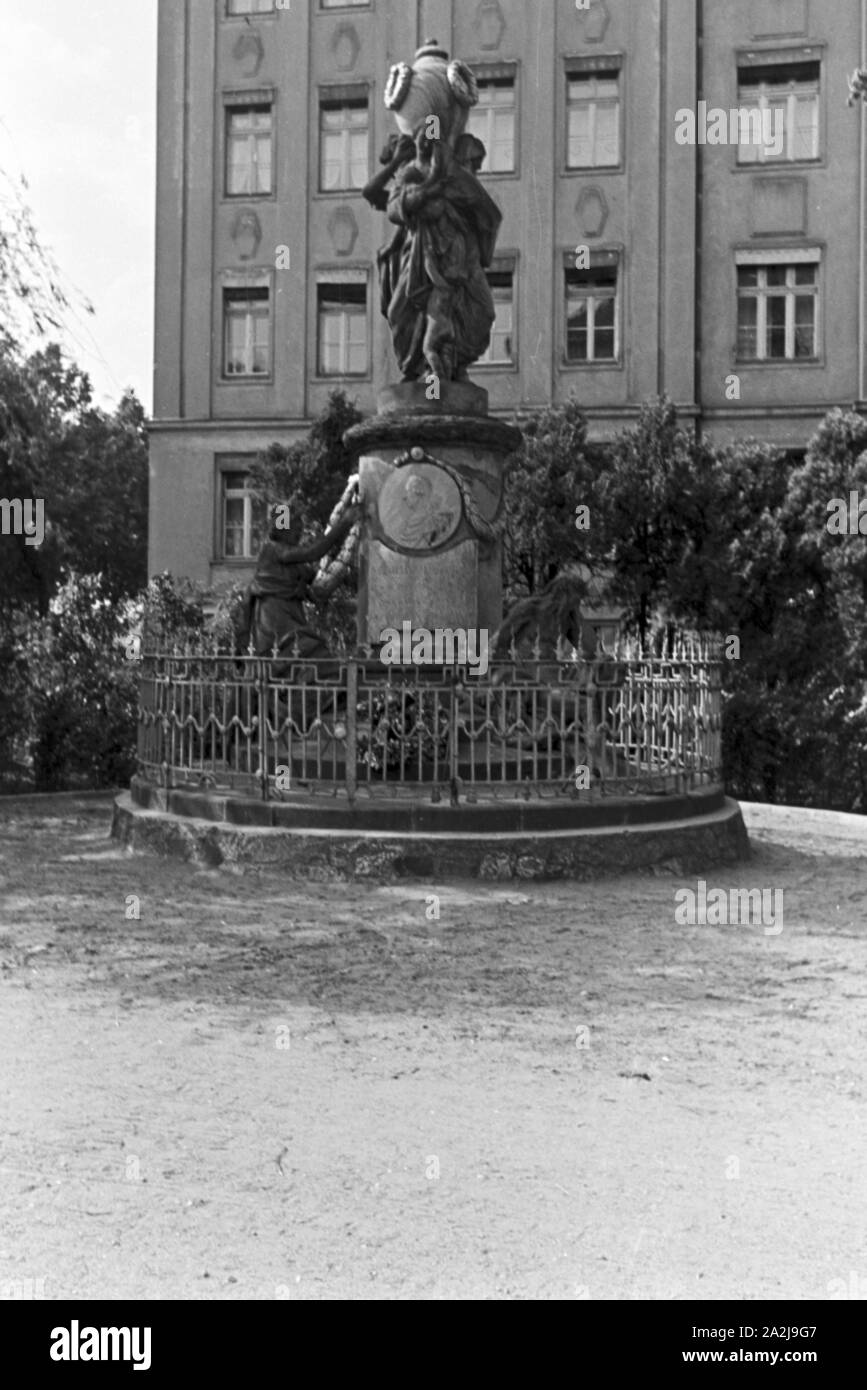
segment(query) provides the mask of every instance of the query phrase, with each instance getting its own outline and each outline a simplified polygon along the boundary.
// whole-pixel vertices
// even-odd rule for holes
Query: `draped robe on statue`
[[[460,164],[445,143],[438,143],[429,167],[415,161],[402,167],[396,178],[388,202],[388,218],[407,232],[402,244],[392,243],[384,258],[391,296],[387,314],[397,358],[404,380],[414,380],[431,371],[447,380],[465,378],[466,368],[487,350],[495,315],[493,299],[484,268],[491,263],[502,214],[474,174]],[[395,250],[400,256],[399,270],[395,263]]]

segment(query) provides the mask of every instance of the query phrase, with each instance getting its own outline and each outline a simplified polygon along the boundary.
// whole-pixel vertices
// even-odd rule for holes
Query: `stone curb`
[[[295,877],[314,881],[423,879],[439,881],[477,879],[488,881],[586,879],[663,865],[680,874],[725,864],[737,864],[750,856],[749,841],[738,803],[726,798],[721,808],[708,816],[626,828],[599,827],[532,834],[423,834],[246,827],[137,807],[127,792],[116,799],[111,835],[135,851],[179,858],[198,865],[244,869],[280,869]]]

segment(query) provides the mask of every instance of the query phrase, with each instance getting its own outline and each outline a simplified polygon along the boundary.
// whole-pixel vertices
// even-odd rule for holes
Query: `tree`
[[[58,485],[60,501],[60,540],[65,574],[72,571],[102,576],[104,590],[112,599],[134,595],[147,581],[148,453],[145,411],[133,391],[127,390],[112,414],[90,407],[72,422],[67,438],[67,451]]]
[[[710,625],[740,638],[741,658],[727,666],[723,747],[727,780],[733,793],[747,798],[850,809],[867,804],[867,656],[863,644],[867,625],[867,576],[862,541],[856,536],[835,537],[828,532],[828,502],[858,489],[867,497],[867,420],[835,410],[823,421],[810,443],[804,463],[795,467],[782,453],[748,443],[710,455],[709,495],[716,522],[704,555],[696,555],[696,589]]]
[[[109,786],[127,782],[134,771],[138,685],[138,666],[126,658],[123,642],[129,628],[128,606],[110,602],[97,578],[69,578],[54,597],[47,617],[30,621],[23,636],[22,649],[28,670],[28,724],[32,730],[33,767],[36,790],[58,790],[77,780],[89,786]]]
[[[69,292],[63,287],[61,274],[52,256],[41,243],[27,199],[28,185],[23,176],[15,177],[0,168],[0,346],[16,346],[34,336],[43,337],[51,330],[59,331],[75,300],[86,313],[93,314],[93,307],[79,295]]]
[[[813,438],[802,466],[792,474],[784,508],[789,525],[798,532],[797,557],[810,583],[813,621],[821,623],[826,644],[829,640],[828,624],[834,624],[838,660],[844,660],[848,669],[860,679],[867,675],[867,650],[864,643],[867,630],[867,549],[863,532],[839,535],[829,530],[830,505],[836,498],[845,503],[848,512],[850,493],[856,492],[861,500],[867,501],[867,419],[838,409],[827,416]]]
[[[576,401],[538,411],[521,424],[523,443],[506,468],[505,489],[504,575],[507,599],[512,600],[533,595],[546,586],[564,566],[572,562],[589,562],[600,554],[600,542],[598,497],[602,450],[587,443],[587,420]],[[589,507],[588,529],[577,529],[578,506]]]
[[[665,397],[643,404],[637,426],[619,433],[608,450],[599,488],[600,528],[605,539],[606,553],[614,569],[613,594],[625,604],[629,621],[643,641],[648,637],[654,612],[663,608],[671,614],[673,594],[682,586],[682,572],[695,537],[706,517],[703,505],[705,491],[698,462],[696,441],[680,427],[673,403]]]
[[[46,534],[41,545],[29,545],[24,535],[6,536],[0,549],[0,611],[32,607],[44,617],[53,593],[72,574],[100,575],[107,597],[118,598],[135,593],[146,580],[147,494],[148,469],[144,411],[130,391],[111,415],[93,406],[89,378],[76,367],[65,362],[58,346],[52,345],[24,359],[10,346],[0,350],[0,497],[44,501]]]
[[[352,456],[343,443],[343,433],[364,418],[357,405],[340,389],[331,392],[325,409],[315,421],[307,438],[289,446],[273,444],[253,462],[250,472],[250,485],[254,495],[264,506],[282,502],[288,503],[293,514],[300,512],[308,529],[322,529],[345,488],[352,466]]]
[[[134,593],[146,578],[147,458],[143,410],[130,392],[111,415],[94,407],[89,379],[53,345],[28,352],[33,340],[61,327],[74,297],[64,291],[56,265],[39,240],[25,196],[26,184],[0,171],[0,494],[10,508],[33,507],[39,520],[37,535],[21,534],[20,512],[0,545],[0,775],[14,761],[26,772],[30,750],[37,787],[53,789],[75,773],[98,785],[126,779],[133,765],[135,670],[118,646],[129,627],[129,605],[120,601]]]

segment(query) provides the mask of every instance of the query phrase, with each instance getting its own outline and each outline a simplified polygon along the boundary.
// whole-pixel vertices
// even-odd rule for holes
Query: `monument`
[[[380,305],[391,331],[396,381],[381,392],[377,414],[344,435],[358,465],[321,538],[302,545],[297,522],[287,536],[273,526],[249,592],[249,648],[244,652],[152,646],[142,657],[137,777],[116,808],[115,833],[127,843],[208,863],[269,864],[317,877],[574,878],[677,859],[684,866],[736,861],[749,851],[740,811],[725,795],[721,775],[722,656],[715,643],[685,638],[663,658],[627,647],[607,650],[574,576],[566,572],[511,612],[488,665],[488,636],[501,628],[504,473],[522,438],[518,429],[488,414],[488,394],[469,380],[469,370],[488,346],[495,311],[487,279],[502,215],[477,176],[486,150],[465,128],[478,92],[472,72],[431,41],[389,74],[385,98],[397,126],[364,193],[395,229],[379,255]],[[353,550],[359,529],[357,649],[338,649],[306,625],[305,602],[321,583],[324,593]]]
[[[384,99],[398,126],[381,158],[383,169],[364,193],[397,229],[379,256],[381,309],[389,324],[399,381],[380,393],[377,416],[350,430],[345,439],[358,459],[362,515],[359,565],[358,636],[360,644],[377,646],[383,631],[409,621],[419,628],[497,629],[502,619],[502,558],[500,533],[505,465],[522,440],[517,429],[488,415],[488,393],[469,381],[468,370],[487,348],[494,319],[493,299],[485,272],[493,257],[502,215],[478,177],[485,147],[466,131],[468,113],[479,97],[473,72],[431,40],[418,50],[412,66],[402,62],[391,69]]]

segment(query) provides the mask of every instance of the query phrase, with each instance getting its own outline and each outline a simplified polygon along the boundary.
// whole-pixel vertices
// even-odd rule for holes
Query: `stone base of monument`
[[[503,620],[501,530],[504,474],[508,458],[521,442],[517,428],[487,415],[488,393],[469,382],[442,383],[432,400],[423,382],[390,385],[380,393],[377,415],[348,430],[344,441],[357,457],[363,518],[359,559],[358,639],[361,644],[379,645],[382,632],[410,621],[414,629],[482,630],[492,634]]]
[[[283,801],[268,801],[187,789],[165,790],[135,778],[130,792],[117,798],[112,835],[134,850],[173,856],[201,865],[280,869],[293,876],[316,879],[546,880],[587,878],[668,864],[681,873],[699,873],[724,864],[736,864],[749,856],[749,844],[739,806],[717,787],[685,795],[638,796],[562,803],[514,800],[451,805],[408,800],[365,801],[351,808],[331,796],[287,795]]]

